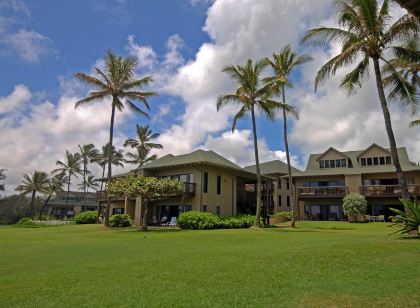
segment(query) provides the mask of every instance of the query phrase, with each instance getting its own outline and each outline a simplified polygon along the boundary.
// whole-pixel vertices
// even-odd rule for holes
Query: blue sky
[[[304,168],[309,154],[323,151],[331,146],[345,150],[364,148],[373,142],[388,146],[373,80],[367,81],[357,95],[349,97],[337,87],[345,71],[339,73],[314,94],[313,87],[314,76],[319,67],[338,51],[336,47],[317,48],[298,45],[306,29],[322,24],[335,24],[335,15],[331,8],[331,0],[306,1],[264,0],[109,0],[105,1],[93,0],[56,1],[44,0],[1,0],[0,5],[0,84],[0,168],[8,168],[8,193],[20,182],[21,174],[39,170],[52,171],[57,159],[62,159],[66,150],[77,151],[77,144],[94,143],[98,148],[108,140],[109,106],[106,102],[74,111],[74,103],[89,91],[74,80],[73,74],[78,71],[90,73],[94,67],[100,65],[105,52],[110,49],[121,55],[137,56],[139,63],[136,72],[137,76],[152,75],[156,80],[154,88],[161,96],[151,99],[150,121],[125,112],[117,115],[115,141],[120,147],[124,140],[133,135],[136,123],[150,125],[153,131],[162,133],[158,141],[165,146],[157,155],[186,153],[198,148],[211,149],[241,165],[251,164],[254,159],[250,118],[240,120],[234,134],[230,130],[232,117],[237,109],[230,107],[216,113],[216,96],[234,91],[234,85],[221,70],[226,64],[243,64],[248,58],[259,59],[269,55],[290,43],[296,52],[310,54],[315,59],[293,75],[295,87],[288,92],[288,101],[300,110],[300,121],[289,121],[289,136],[294,166]],[[285,159],[280,118],[273,123],[260,116],[257,122],[261,160]],[[420,134],[406,126],[410,116],[406,111],[392,106],[394,128],[399,145],[406,145],[414,159],[420,154]],[[404,12],[395,5],[392,11],[397,17]]]

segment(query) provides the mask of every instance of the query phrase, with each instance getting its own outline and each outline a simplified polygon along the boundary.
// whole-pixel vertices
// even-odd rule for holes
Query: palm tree
[[[158,155],[153,155],[149,156],[151,149],[161,149],[164,147],[160,144],[151,142],[152,139],[156,139],[160,134],[152,132],[149,128],[149,126],[142,126],[136,125],[137,139],[128,138],[125,142],[123,147],[128,147],[135,148],[137,153],[133,154],[134,153],[127,153],[126,155],[131,160],[127,160],[128,163],[137,164],[139,168],[146,163],[156,159]]]
[[[89,189],[92,189],[96,191],[99,184],[98,184],[96,179],[91,175],[90,175],[86,178],[85,185],[84,183],[80,183],[77,185],[81,191],[82,190],[86,192],[84,193],[89,192]]]
[[[31,216],[33,220],[35,217],[35,208],[34,210],[36,194],[37,192],[44,193],[48,192],[48,186],[49,182],[47,173],[40,171],[34,171],[31,177],[27,174],[22,175],[24,179],[21,185],[17,186],[15,190],[22,192],[22,195],[25,195],[31,193]]]
[[[91,161],[97,163],[102,169],[102,176],[100,180],[101,182],[100,187],[100,191],[104,190],[103,189],[103,186],[105,174],[105,168],[108,163],[109,153],[109,143],[104,146],[102,146],[102,149],[98,153],[94,159]],[[115,146],[112,146],[112,152],[111,150],[112,160],[112,165],[117,166],[124,167],[124,154],[122,150],[116,150]],[[99,201],[98,203],[98,210],[97,219],[99,222],[99,218],[101,213],[101,205]]]
[[[283,136],[286,154],[288,169],[289,188],[291,193],[292,206],[292,220],[291,225],[294,229],[295,226],[296,212],[294,195],[292,178],[289,148],[287,134],[287,115],[289,114],[297,119],[298,119],[298,114],[294,107],[287,104],[286,101],[286,86],[291,88],[293,86],[290,80],[290,76],[296,67],[312,60],[311,56],[303,55],[299,56],[293,52],[291,46],[287,45],[278,53],[273,53],[272,59],[267,58],[266,60],[273,71],[273,76],[265,78],[264,81],[273,87],[272,92],[278,95],[281,94],[282,98],[282,103],[279,104],[283,117]]]
[[[237,121],[249,112],[251,113],[256,167],[257,179],[256,221],[255,226],[260,227],[261,205],[261,179],[257,139],[255,112],[255,108],[259,109],[271,119],[273,119],[274,115],[273,111],[277,104],[276,102],[269,100],[271,94],[269,85],[262,86],[261,77],[262,72],[267,65],[266,61],[262,60],[258,61],[254,64],[250,58],[244,66],[234,65],[225,66],[222,71],[228,74],[237,83],[238,87],[234,94],[227,94],[219,96],[217,103],[218,112],[223,105],[237,104],[241,107],[233,119],[232,132],[234,132]]]
[[[0,169],[0,191],[4,191],[5,190],[5,186],[4,181],[5,181],[7,177],[5,173],[6,169]]]
[[[58,161],[56,161],[56,165],[60,168],[55,169],[52,173],[55,174],[60,174],[67,177],[67,196],[65,204],[67,207],[68,203],[69,193],[70,192],[71,178],[73,176],[77,177],[78,174],[82,174],[82,172],[80,168],[81,158],[79,153],[75,153],[73,154],[68,151],[66,151],[66,162]]]
[[[96,68],[97,77],[92,76],[82,73],[76,73],[75,77],[79,80],[96,89],[91,92],[88,97],[75,103],[75,108],[96,102],[111,99],[111,114],[109,140],[110,147],[112,148],[113,142],[114,119],[116,110],[121,111],[126,107],[132,111],[148,117],[147,113],[139,108],[139,107],[131,101],[140,101],[149,110],[148,98],[157,94],[156,93],[139,91],[144,87],[152,83],[152,77],[148,76],[141,79],[135,79],[134,77],[137,60],[133,57],[123,57],[114,55],[112,52],[107,52],[105,59],[105,70],[101,70],[100,68]],[[111,181],[112,175],[112,152],[109,152],[108,163],[108,181]],[[109,227],[109,220],[110,200],[108,197],[105,216],[105,224]]]
[[[87,177],[89,172],[87,168],[89,163],[93,161],[98,154],[98,151],[93,144],[86,144],[82,146],[78,145],[79,149],[79,153],[82,160],[83,166],[83,182],[81,186],[84,193],[84,199],[86,203]]]
[[[353,93],[362,86],[362,82],[368,77],[370,59],[373,63],[378,94],[390,146],[391,153],[404,199],[408,199],[408,190],[406,178],[402,170],[399,158],[388,105],[385,94],[380,65],[380,61],[390,65],[396,74],[401,92],[407,102],[412,103],[412,94],[407,87],[407,83],[403,78],[386,58],[386,51],[394,47],[393,44],[407,41],[415,37],[419,31],[419,27],[415,17],[408,15],[404,15],[394,23],[390,25],[390,0],[384,0],[380,8],[376,0],[337,0],[339,14],[338,19],[340,28],[328,27],[318,27],[308,31],[302,41],[322,44],[335,43],[342,45],[341,52],[326,63],[318,72],[315,79],[315,90],[331,75],[335,75],[337,70],[351,64],[360,59],[355,68],[342,79],[340,86],[348,90],[349,94]]]
[[[47,198],[43,203],[42,207],[39,214],[39,218],[37,219],[41,220],[42,218],[42,214],[50,199],[52,195],[57,193],[63,191],[63,187],[67,181],[67,177],[63,174],[59,174],[49,179],[48,182],[47,188],[45,192],[49,194]]]

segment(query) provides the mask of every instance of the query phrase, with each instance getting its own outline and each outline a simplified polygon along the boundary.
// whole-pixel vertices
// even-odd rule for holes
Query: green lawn
[[[223,307],[247,306],[270,307],[288,306],[313,307],[337,306],[358,307],[363,306],[420,307],[420,240],[389,236],[391,230],[385,223],[358,224],[323,222],[298,222],[298,229],[231,230],[162,232],[141,233],[133,229],[123,230],[109,230],[97,225],[72,225],[48,228],[32,228],[0,227],[0,307],[77,307],[81,306],[122,307]]]

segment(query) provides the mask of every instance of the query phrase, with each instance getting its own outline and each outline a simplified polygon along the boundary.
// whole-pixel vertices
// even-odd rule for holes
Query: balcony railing
[[[347,186],[321,186],[319,187],[299,187],[298,190],[298,194],[299,198],[312,198],[317,197],[315,198],[332,197],[343,197],[348,193],[348,189]]]
[[[401,196],[401,189],[400,185],[364,185],[360,187],[361,194],[365,196],[372,197],[395,196]],[[409,184],[408,187],[408,194],[416,196],[420,195],[420,185],[418,184]]]
[[[195,195],[195,190],[196,184],[194,183],[183,183],[184,185],[184,189],[183,193],[175,194],[169,194],[164,197],[191,197]],[[99,191],[96,193],[97,199],[97,201],[105,201],[107,200],[107,196],[106,191]],[[124,200],[124,197],[118,196],[113,196],[112,195],[111,200]]]

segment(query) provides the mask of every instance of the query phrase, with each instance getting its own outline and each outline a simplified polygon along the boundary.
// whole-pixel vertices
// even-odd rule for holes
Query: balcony
[[[194,183],[183,183],[184,185],[184,189],[183,193],[177,194],[169,194],[165,195],[166,198],[175,197],[185,197],[183,198],[193,197],[195,194],[195,190],[196,184]],[[107,196],[106,191],[97,191],[96,196],[96,200],[99,201],[105,201],[107,200]],[[123,200],[126,198],[119,196],[112,196],[111,201],[119,200]]]
[[[361,189],[360,190],[361,194],[367,197],[397,197],[401,196],[401,189],[400,185],[364,185],[359,188]],[[415,196],[419,196],[420,194],[420,185],[418,184],[409,184],[408,187],[408,193],[411,195]]]
[[[299,187],[298,190],[298,197],[301,198],[326,198],[343,197],[348,193],[348,189],[347,186],[322,186],[318,187]]]

